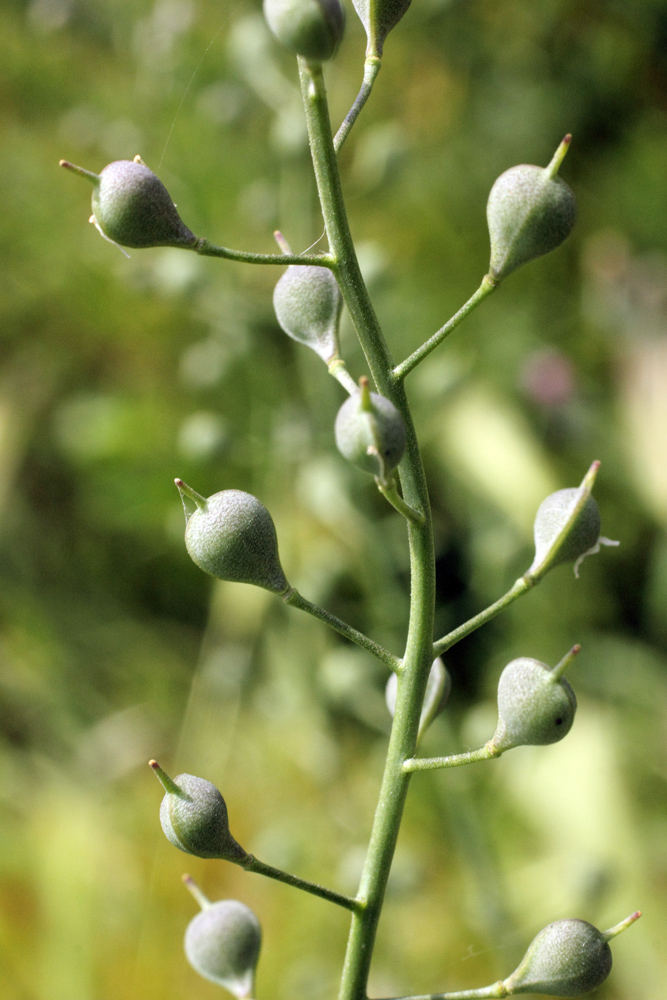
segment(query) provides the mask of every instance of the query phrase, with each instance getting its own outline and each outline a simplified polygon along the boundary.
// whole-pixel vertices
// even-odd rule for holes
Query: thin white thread
[[[177,121],[184,104],[186,98],[199,71],[208,53],[225,27],[226,27],[233,15],[241,8],[245,6],[245,2],[241,2],[234,7],[227,18],[223,22],[205,49],[186,86],[177,109],[168,133],[162,153],[157,168],[159,172]]]

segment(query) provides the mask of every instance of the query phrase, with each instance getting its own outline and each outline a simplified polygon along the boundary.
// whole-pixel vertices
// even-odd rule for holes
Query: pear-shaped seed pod
[[[559,676],[558,668],[552,671],[547,665],[535,659],[523,657],[513,660],[503,669],[498,686],[498,724],[491,742],[492,747],[501,752],[522,745],[547,745],[560,740],[570,731],[576,710],[576,697],[569,683]],[[578,651],[579,647],[574,647],[569,657]]]
[[[195,502],[197,508],[187,519],[185,538],[187,551],[197,566],[218,579],[257,585],[276,593],[283,593],[289,587],[279,560],[277,538],[274,523],[266,507],[252,495],[236,490],[221,491],[205,499],[177,478],[176,484],[182,494]]]
[[[203,977],[225,988],[240,1000],[253,996],[255,970],[258,961],[261,943],[261,927],[253,911],[244,904],[236,900],[222,900],[212,903],[204,900],[204,908],[191,921],[186,930],[184,945],[187,959],[194,969]]]
[[[166,793],[160,806],[160,819],[163,830],[168,840],[181,851],[203,858],[220,858],[237,862],[242,861],[249,856],[229,832],[227,809],[223,797],[215,786],[202,778],[183,773],[172,780],[153,759],[150,763]]]
[[[368,40],[367,55],[381,56],[385,38],[401,19],[409,8],[411,0],[368,0],[353,0],[353,4],[366,32]]]
[[[487,216],[491,245],[490,275],[497,283],[522,265],[557,248],[571,232],[576,220],[576,199],[570,188],[556,173],[568,148],[571,137],[566,136],[547,169],[531,165],[519,165],[508,170],[496,180],[490,193],[487,208]]]
[[[535,993],[553,996],[577,997],[597,988],[608,978],[612,965],[612,956],[608,941],[636,921],[641,914],[637,911],[611,929],[602,932],[586,921],[575,919],[560,920],[547,926],[534,938],[518,968],[502,985],[509,995]]]
[[[386,482],[391,472],[399,463],[405,450],[406,430],[403,418],[392,402],[381,395],[369,392],[367,379],[361,379],[360,390],[352,394],[340,407],[335,422],[335,438],[338,449],[343,456],[354,465]]]
[[[112,162],[97,175],[61,160],[61,165],[92,180],[94,187],[92,199],[93,221],[104,236],[111,241],[130,248],[145,248],[161,246],[192,247],[198,239],[183,223],[167,190],[159,179],[140,159],[130,161],[123,160]]]
[[[575,575],[578,576],[579,566],[586,556],[598,552],[601,545],[615,546],[619,543],[600,536],[600,513],[596,502],[590,495],[600,463],[596,461],[591,466],[579,487],[560,490],[547,497],[540,506],[537,512],[534,525],[535,557],[527,575],[537,580],[550,568],[564,562],[574,562]]]
[[[561,539],[551,561],[552,566],[565,562],[574,562],[591,549],[597,542],[600,536],[601,520],[598,506],[594,498],[590,495],[584,499],[583,505],[578,504],[582,494],[578,488],[568,488],[557,491],[546,498],[538,509],[534,523],[535,555],[535,562],[539,564],[544,561],[554,544],[554,540]],[[567,527],[567,532],[563,534],[563,527]],[[576,514],[572,517],[577,507]]]
[[[335,54],[344,32],[345,21],[344,10],[339,0],[264,0],[263,7],[266,20],[275,37],[291,52],[313,62],[321,62],[331,59]]]
[[[273,303],[278,322],[285,333],[295,340],[311,348],[327,363],[339,355],[338,328],[342,306],[342,297],[336,279],[330,270],[324,267],[292,265],[280,278],[274,290]]]

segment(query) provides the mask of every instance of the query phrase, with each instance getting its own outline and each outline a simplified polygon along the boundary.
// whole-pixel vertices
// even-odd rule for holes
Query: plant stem
[[[307,612],[356,644],[371,653],[392,670],[397,672],[401,667],[400,659],[365,635],[324,609],[306,599],[296,590],[291,588],[283,598],[285,603],[300,610]]]
[[[426,357],[490,294],[495,290],[497,284],[491,276],[487,274],[477,290],[453,317],[419,348],[403,362],[396,366],[393,372],[394,378],[403,379]]]
[[[509,994],[502,980],[487,987],[448,993],[429,994],[398,998],[392,998],[392,1000],[484,1000],[484,998],[506,998]]]
[[[192,246],[187,248],[194,250],[198,255],[222,258],[253,264],[292,265],[311,265],[332,268],[334,263],[332,256],[323,254],[309,255],[298,255],[285,253],[279,254],[262,254],[239,251],[216,245],[204,238],[200,238]]]
[[[358,116],[369,97],[381,66],[380,58],[373,54],[366,57],[362,84],[356,99],[338,130],[333,141],[335,153],[338,154]]]
[[[263,875],[302,890],[345,908],[354,912],[360,909],[361,905],[357,900],[298,877],[260,861],[260,860],[250,854],[241,866],[247,871]]]
[[[429,499],[421,457],[403,384],[392,376],[393,363],[363,281],[349,227],[341,189],[321,69],[299,61],[303,99],[316,180],[330,249],[334,257],[333,269],[378,390],[393,402],[404,418],[407,434],[406,452],[398,468],[404,501],[423,516],[423,523],[407,522],[411,570],[410,616],[402,676],[376,812],[357,897],[364,907],[353,914],[339,995],[341,1000],[363,1000],[365,996],[375,937],[398,834],[410,778],[403,768],[404,761],[414,756],[423,697],[432,661],[432,639],[435,593],[435,564]]]
[[[411,773],[424,770],[431,770],[461,766],[480,761],[492,759],[499,757],[501,752],[488,744],[481,748],[467,752],[443,757],[425,758],[413,758],[405,761],[404,770]]]
[[[358,387],[354,380],[348,371],[343,360],[337,357],[328,362],[328,371],[346,390],[351,395],[357,391]]]
[[[528,591],[534,586],[536,581],[527,574],[517,579],[509,591],[494,603],[481,612],[434,643],[433,648],[434,657],[440,655],[471,633],[492,619],[517,599]]]
[[[418,524],[423,523],[423,515],[405,502],[398,492],[394,480],[389,486],[377,481],[378,489],[393,507],[404,517],[409,521]]]

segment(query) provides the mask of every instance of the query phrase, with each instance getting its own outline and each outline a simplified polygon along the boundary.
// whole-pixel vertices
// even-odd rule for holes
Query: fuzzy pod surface
[[[327,363],[339,354],[338,327],[343,301],[335,276],[327,267],[291,265],[278,281],[274,290],[273,299],[274,310],[279,324],[285,333],[293,339],[311,348]]]
[[[581,488],[566,488],[549,495],[538,508],[534,524],[535,556],[533,566],[539,566],[546,560],[553,546],[559,545],[549,560],[551,567],[565,562],[576,561],[592,549],[600,539],[601,519],[597,502],[590,494],[577,513],[576,509],[582,497]],[[558,544],[561,534],[563,539]]]
[[[497,283],[519,267],[556,249],[571,233],[577,217],[576,199],[568,185],[559,176],[551,176],[549,169],[523,164],[509,169],[496,180],[490,192],[487,207],[487,217],[491,246],[489,273]]]
[[[367,34],[370,52],[378,56],[382,55],[384,42],[388,34],[402,18],[409,8],[411,0],[353,0],[353,4]]]
[[[131,248],[144,248],[162,246],[190,247],[196,242],[196,237],[183,223],[166,188],[155,174],[141,162],[121,160],[111,163],[103,169],[93,190],[92,207],[95,221],[106,237],[115,242]]]
[[[171,783],[175,788],[166,792],[160,807],[160,819],[163,830],[168,840],[181,851],[203,858],[220,858],[237,861],[246,858],[247,854],[230,834],[226,804],[218,789],[207,780],[188,774],[179,774]]]
[[[399,464],[406,446],[406,430],[403,418],[392,402],[383,396],[361,390],[353,393],[340,407],[335,422],[335,437],[337,448],[346,459],[359,468],[383,479]]]
[[[533,658],[523,657],[512,661],[503,669],[498,686],[498,724],[491,742],[494,747],[501,751],[524,745],[546,745],[560,741],[569,731],[573,723],[577,705],[575,693],[566,679],[555,677],[547,665]]]
[[[331,59],[335,54],[343,36],[345,23],[344,10],[339,0],[264,0],[263,6],[265,18],[274,36],[291,52],[313,62],[321,62]]]
[[[184,944],[187,959],[194,969],[203,977],[225,988],[241,1000],[252,995],[255,969],[258,961],[261,943],[261,927],[253,911],[243,903],[236,900],[221,900],[208,906],[193,918],[186,929]]]
[[[254,496],[239,490],[224,490],[204,500],[188,518],[185,535],[186,548],[194,562],[207,573],[219,579],[257,585],[276,593],[282,593],[289,587],[280,563],[276,531],[271,515],[264,505]]]
[[[536,993],[554,996],[577,997],[599,987],[608,978],[612,965],[612,955],[606,935],[586,921],[577,919],[566,919],[552,923],[539,932],[530,945],[520,965],[503,984],[510,994]]]

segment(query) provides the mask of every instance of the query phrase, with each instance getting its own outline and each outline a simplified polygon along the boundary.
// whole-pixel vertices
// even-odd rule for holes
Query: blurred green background
[[[138,153],[159,173],[193,231],[229,246],[272,253],[276,227],[301,251],[321,234],[292,61],[268,38],[256,5],[179,0],[5,0],[0,10],[0,312],[0,992],[5,1000],[211,1000],[222,993],[186,966],[180,939],[196,907],[179,880],[189,870],[212,898],[237,897],[255,908],[266,932],[258,979],[259,1000],[333,997],[348,927],[344,911],[221,863],[186,858],[165,842],[156,819],[161,792],[145,763],[153,755],[170,771],[200,773],[224,790],[236,839],[261,858],[347,892],[354,889],[374,808],[389,722],[383,699],[385,672],[366,656],[261,590],[210,582],[187,559],[175,475],[205,494],[232,487],[257,494],[275,516],[285,573],[302,592],[400,652],[407,611],[407,553],[402,523],[363,475],[346,466],[333,447],[332,423],[343,394],[315,355],[285,338],[270,308],[277,270],[203,259],[175,250],[133,251],[129,261],[88,226],[90,188],[56,166],[61,156],[95,170]],[[438,635],[496,599],[530,563],[533,512],[550,490],[577,485],[594,457],[603,460],[597,488],[605,534],[622,545],[584,563],[579,581],[563,566],[510,611],[452,650],[447,662],[454,680],[451,705],[424,740],[424,753],[441,754],[482,744],[494,731],[496,679],[506,661],[521,654],[555,663],[575,641],[584,648],[570,675],[581,704],[573,731],[561,745],[516,750],[496,763],[414,778],[372,969],[372,996],[470,988],[507,976],[540,926],[574,915],[606,928],[639,907],[645,918],[615,943],[613,976],[597,995],[606,1000],[664,1000],[667,854],[667,4],[658,0],[417,0],[388,41],[375,93],[342,154],[344,185],[360,257],[394,356],[399,361],[441,325],[477,287],[489,261],[484,206],[495,176],[518,162],[546,164],[566,130],[575,138],[561,175],[577,190],[581,221],[565,247],[517,273],[407,381],[432,490],[438,550]],[[327,74],[333,117],[341,120],[360,82],[365,38],[350,7],[347,38]],[[352,373],[363,374],[364,364],[346,324],[342,344]]]

